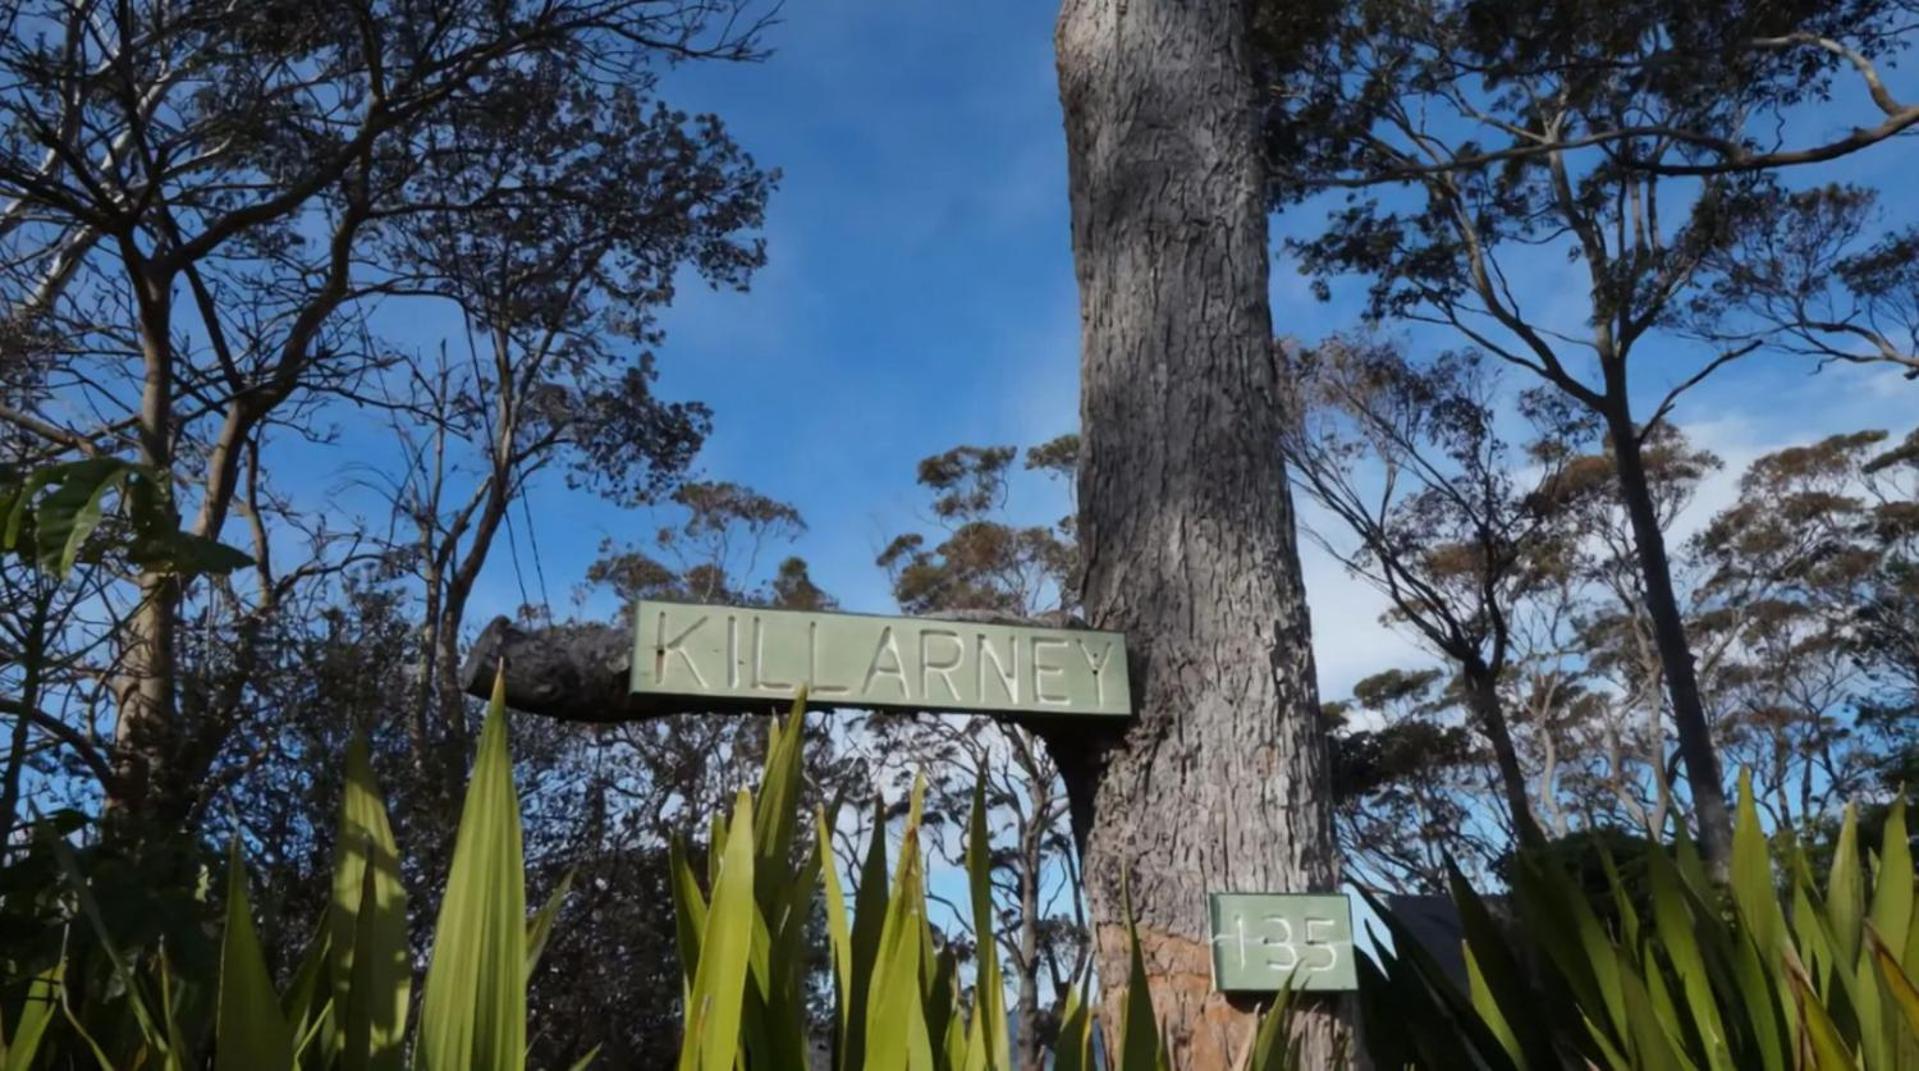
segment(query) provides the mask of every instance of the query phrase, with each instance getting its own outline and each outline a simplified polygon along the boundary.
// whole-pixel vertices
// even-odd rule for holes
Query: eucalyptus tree
[[[1326,185],[1367,186],[1386,178],[1418,180],[1438,171],[1505,166],[1591,150],[1630,171],[1663,176],[1725,175],[1818,164],[1893,142],[1919,123],[1919,101],[1899,86],[1898,62],[1916,32],[1905,0],[1781,2],[1777,0],[1655,0],[1623,6],[1603,0],[1418,0],[1412,3],[1257,2],[1256,29],[1271,106],[1266,115],[1276,174],[1300,188]],[[1383,155],[1358,145],[1396,115],[1420,112],[1437,139],[1424,149]]]
[[[1283,442],[1294,487],[1332,523],[1322,524],[1309,514],[1302,526],[1323,549],[1390,599],[1389,623],[1401,624],[1457,671],[1473,725],[1491,748],[1511,830],[1522,842],[1539,840],[1528,774],[1523,768],[1502,688],[1521,651],[1518,621],[1535,590],[1553,591],[1569,553],[1569,536],[1530,491],[1554,472],[1551,460],[1519,453],[1497,430],[1499,381],[1476,354],[1445,354],[1420,367],[1389,341],[1335,338],[1310,347],[1283,346],[1289,422]],[[1540,468],[1539,476],[1520,473],[1522,464]]]
[[[1685,755],[1683,731],[1665,695],[1666,664],[1638,541],[1638,527],[1622,487],[1617,449],[1604,424],[1574,401],[1549,391],[1537,413],[1553,431],[1536,443],[1535,453],[1565,452],[1553,477],[1537,490],[1540,508],[1552,511],[1581,536],[1574,565],[1590,597],[1574,625],[1583,663],[1596,687],[1590,725],[1596,770],[1585,779],[1603,787],[1621,813],[1656,838],[1665,836],[1683,798],[1673,793]],[[1664,537],[1693,502],[1702,482],[1724,466],[1718,456],[1694,446],[1676,425],[1662,423],[1652,427],[1639,448],[1653,519]],[[1691,562],[1682,555],[1667,575],[1682,613],[1693,623],[1700,597]],[[1709,637],[1693,652],[1702,671],[1727,652],[1723,637]]]
[[[1905,720],[1919,715],[1919,429],[1915,429],[1872,459],[1865,469],[1883,486],[1898,489],[1880,498],[1874,512],[1879,523],[1875,531],[1886,547],[1881,580],[1862,607],[1858,640],[1882,693],[1871,714],[1883,723],[1902,728]],[[1909,779],[1894,776],[1887,779],[1896,784]]]
[[[1056,31],[1057,68],[1066,133],[1073,244],[1081,312],[1081,400],[1078,531],[1081,609],[1092,626],[1126,633],[1136,687],[1135,718],[1121,731],[1095,734],[1054,748],[1074,799],[1108,1024],[1128,999],[1127,902],[1154,967],[1146,979],[1175,1059],[1198,1066],[1226,1066],[1246,1050],[1255,1018],[1249,1008],[1213,990],[1206,894],[1223,889],[1333,890],[1338,874],[1325,743],[1318,712],[1307,614],[1280,438],[1278,371],[1271,357],[1266,159],[1257,139],[1261,102],[1250,5],[1238,0],[1064,0]],[[1343,1030],[1330,1006],[1312,1002],[1297,1019],[1304,1063],[1331,1061]]]
[[[941,530],[931,547],[924,532],[899,534],[886,545],[876,562],[889,576],[901,608],[916,614],[962,611],[997,612],[1014,617],[1071,612],[1073,544],[1069,518],[1052,525],[1014,525],[1003,518],[1010,494],[1009,471],[1019,452],[1012,446],[961,446],[919,462],[916,481],[933,494],[932,517]],[[1043,470],[1072,484],[1074,435],[1028,449],[1026,468]]]
[[[756,55],[757,18],[732,3],[650,0],[263,5],[187,0],[103,4],[87,0],[8,0],[0,19],[0,289],[12,382],[0,419],[44,457],[126,456],[169,475],[191,534],[218,540],[236,515],[245,519],[255,579],[208,584],[145,568],[115,586],[112,654],[92,670],[113,682],[117,708],[114,800],[123,811],[175,824],[190,810],[206,756],[217,751],[226,717],[201,718],[183,707],[182,615],[230,629],[235,659],[259,659],[252,636],[293,584],[327,578],[360,553],[338,530],[288,536],[289,519],[325,516],[274,491],[267,472],[272,439],[326,441],[324,413],[337,404],[410,410],[377,384],[395,361],[366,328],[371,303],[413,293],[411,273],[384,262],[387,238],[423,218],[494,209],[536,219],[565,163],[477,182],[463,150],[486,117],[509,114],[532,80],[547,78],[552,102],[618,101],[620,85],[644,88],[661,60]],[[591,145],[545,143],[563,161],[590,155]],[[542,132],[565,136],[557,119]]]
[[[1894,466],[1873,464],[1890,455],[1884,430],[1840,434],[1773,452],[1754,461],[1741,477],[1738,496],[1696,537],[1694,551],[1707,566],[1701,616],[1710,630],[1727,633],[1731,650],[1707,677],[1724,724],[1727,750],[1752,772],[1760,804],[1780,828],[1813,829],[1835,820],[1845,801],[1869,794],[1878,770],[1905,748],[1898,720],[1881,715],[1902,702],[1895,667],[1873,641],[1881,607],[1900,604],[1901,575],[1913,556],[1917,488]],[[1910,617],[1910,599],[1897,616]]]
[[[1761,213],[1763,225],[1739,231],[1731,247],[1710,261],[1709,287],[1691,304],[1687,319],[1700,336],[1720,340],[1758,339],[1773,349],[1808,357],[1820,367],[1835,364],[1891,367],[1910,379],[1919,379],[1919,227],[1890,228],[1883,217],[1877,191],[1856,185],[1831,184],[1802,190],[1770,189]]]
[[[1321,279],[1353,271],[1368,279],[1368,315],[1430,322],[1529,373],[1600,421],[1610,443],[1704,852],[1723,864],[1731,830],[1723,782],[1644,454],[1687,390],[1766,344],[1763,337],[1703,336],[1703,344],[1661,350],[1741,241],[1774,225],[1778,169],[1825,160],[1887,141],[1919,120],[1919,108],[1899,100],[1884,75],[1913,30],[1898,0],[1857,5],[1747,3],[1618,5],[1580,2],[1535,5],[1492,0],[1265,8],[1274,95],[1266,116],[1277,200],[1341,186],[1358,191],[1332,207],[1325,231],[1296,243],[1304,268]],[[1583,273],[1581,313],[1564,324],[1542,311],[1543,299],[1516,282],[1538,258],[1563,249]],[[1846,81],[1863,90],[1875,119],[1838,138],[1823,137],[1826,122],[1802,106],[1824,100]],[[1290,48],[1286,36],[1314,34],[1318,48]],[[1648,383],[1650,361],[1663,382]]]

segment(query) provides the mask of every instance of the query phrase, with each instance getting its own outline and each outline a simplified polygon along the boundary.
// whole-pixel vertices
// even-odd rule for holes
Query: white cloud
[[[1401,630],[1389,627],[1380,620],[1390,606],[1388,598],[1363,579],[1353,576],[1337,560],[1302,534],[1300,550],[1302,569],[1312,621],[1314,653],[1321,699],[1334,700],[1348,696],[1354,684],[1368,676],[1387,669],[1431,665],[1436,660]]]
[[[1720,457],[1724,466],[1706,477],[1669,533],[1669,544],[1675,548],[1737,499],[1739,479],[1751,464],[1764,455],[1828,435],[1871,427],[1885,427],[1900,435],[1911,426],[1919,387],[1896,373],[1878,369],[1830,369],[1816,376],[1788,372],[1782,383],[1775,376],[1770,390],[1705,394],[1680,411],[1709,414],[1679,424],[1691,443]],[[1364,580],[1354,577],[1301,530],[1301,559],[1312,617],[1320,693],[1325,700],[1345,697],[1356,682],[1382,670],[1437,664],[1437,660],[1414,641],[1406,631],[1380,622],[1390,601]],[[1296,502],[1303,525],[1320,523],[1327,532],[1338,533],[1337,522],[1316,514],[1310,502]]]

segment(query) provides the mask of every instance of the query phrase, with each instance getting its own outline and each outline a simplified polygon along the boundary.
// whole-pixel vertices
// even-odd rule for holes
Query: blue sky
[[[961,443],[1030,444],[1073,429],[1077,411],[1077,308],[1069,245],[1064,148],[1055,89],[1051,35],[1055,6],[1026,0],[990,0],[964,5],[878,0],[819,0],[789,6],[767,38],[775,53],[761,64],[684,66],[667,74],[661,95],[679,109],[717,112],[760,162],[784,172],[765,228],[770,262],[746,294],[714,292],[692,281],[664,317],[661,392],[711,404],[716,430],[696,463],[697,476],[737,481],[799,506],[811,528],[792,549],[812,562],[815,578],[850,610],[892,611],[885,578],[872,561],[892,534],[924,525],[924,497],[912,482],[917,459]],[[1680,423],[1728,462],[1728,473],[1702,494],[1692,522],[1728,499],[1738,467],[1762,452],[1832,431],[1867,426],[1910,427],[1918,387],[1887,372],[1838,369],[1810,376],[1802,363],[1760,357],[1720,376],[1678,410]],[[1378,625],[1379,600],[1311,547],[1304,548],[1324,695],[1338,697],[1365,673],[1421,658],[1407,642]],[[535,493],[534,517],[548,597],[559,609],[602,538],[644,540],[668,515],[613,509],[551,483]],[[1276,330],[1309,339],[1354,323],[1350,297],[1321,305],[1282,257],[1273,269]],[[1578,316],[1576,266],[1545,250],[1528,262],[1521,298],[1550,318]],[[1912,154],[1898,143],[1802,179],[1852,178],[1894,189]],[[474,605],[474,622],[518,605],[520,580],[504,547],[495,555]],[[1055,519],[1069,507],[1057,487],[1026,478],[1015,486],[1014,511],[1036,522]],[[1652,396],[1687,369],[1680,352],[1647,355],[1640,382]],[[1843,96],[1808,126],[1843,127],[1852,102]],[[1276,233],[1310,229],[1318,216],[1308,207],[1277,220]],[[521,573],[537,599],[537,582],[523,542]],[[1414,344],[1450,345],[1452,340],[1412,331]]]
[[[747,294],[715,292],[690,279],[662,321],[668,337],[660,352],[662,394],[707,401],[715,410],[715,430],[695,468],[702,477],[737,481],[801,507],[811,531],[793,548],[812,563],[818,580],[852,610],[892,610],[886,579],[872,562],[890,536],[920,523],[924,497],[912,484],[917,459],[962,443],[1034,443],[1073,429],[1077,417],[1077,312],[1066,219],[1064,153],[1054,92],[1050,11],[1036,3],[951,5],[826,2],[793,6],[768,37],[777,53],[763,64],[685,66],[670,73],[661,94],[677,108],[717,112],[760,162],[784,172],[766,227],[769,261]],[[536,501],[569,518],[538,532],[554,604],[603,536],[644,539],[662,517],[603,508],[552,487]],[[1036,520],[1057,518],[1068,508],[1061,493],[1040,479],[1022,482],[1013,506]],[[510,572],[490,569],[491,611],[509,610],[519,596]]]

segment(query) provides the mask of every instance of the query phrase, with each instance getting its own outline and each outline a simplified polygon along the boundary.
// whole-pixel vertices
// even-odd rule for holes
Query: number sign
[[[1289,987],[1296,991],[1339,991],[1356,989],[1350,903],[1345,895],[1213,893],[1209,899],[1214,987],[1224,992],[1278,992]]]

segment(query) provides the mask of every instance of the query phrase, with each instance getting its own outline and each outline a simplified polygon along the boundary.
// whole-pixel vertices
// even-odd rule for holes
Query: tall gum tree
[[[1068,146],[1073,243],[1081,303],[1082,379],[1079,514],[1083,611],[1092,626],[1127,633],[1138,715],[1121,734],[1061,754],[1081,835],[1101,990],[1112,1024],[1127,993],[1126,888],[1138,925],[1154,1004],[1178,1066],[1222,1069],[1238,1058],[1254,1020],[1254,1006],[1212,990],[1205,902],[1208,892],[1330,890],[1337,878],[1325,744],[1318,723],[1308,620],[1280,442],[1283,429],[1268,300],[1267,180],[1260,149],[1248,6],[1235,0],[1065,0],[1056,30],[1058,73]],[[1340,1028],[1335,1017],[1317,1008],[1301,1019],[1307,1066],[1327,1066]]]
[[[1267,137],[1279,201],[1343,186],[1354,193],[1328,206],[1327,233],[1299,246],[1302,265],[1321,280],[1352,273],[1369,278],[1369,316],[1447,325],[1471,346],[1531,372],[1603,423],[1621,501],[1626,510],[1702,853],[1723,874],[1732,826],[1724,781],[1659,518],[1648,454],[1681,395],[1719,369],[1777,339],[1772,331],[1714,338],[1698,356],[1646,350],[1681,322],[1690,296],[1727,277],[1725,262],[1747,235],[1773,230],[1779,170],[1834,159],[1895,138],[1919,117],[1885,77],[1915,31],[1906,4],[1892,0],[1843,5],[1706,0],[1628,5],[1592,0],[1540,4],[1497,0],[1338,5],[1306,0],[1259,0],[1257,26],[1268,85]],[[1519,280],[1539,265],[1520,254],[1564,248],[1581,268],[1588,306],[1571,326],[1541,319],[1549,304]],[[1839,108],[1862,120],[1848,136],[1825,137]],[[1793,318],[1777,334],[1829,333]],[[1425,210],[1400,210],[1423,195]]]

